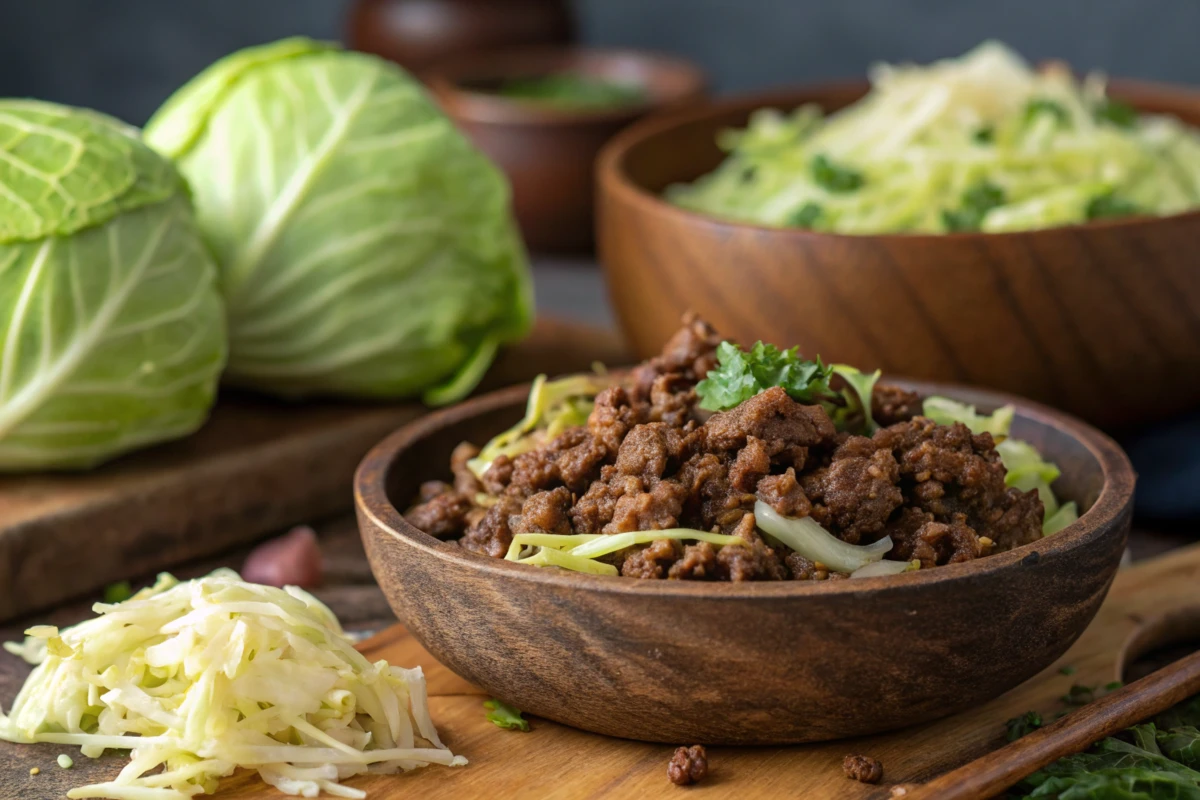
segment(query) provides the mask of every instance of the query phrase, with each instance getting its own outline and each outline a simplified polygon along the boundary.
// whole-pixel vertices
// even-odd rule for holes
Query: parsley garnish
[[[111,604],[115,604],[123,602],[133,596],[134,592],[129,581],[116,582],[105,587],[103,597],[105,603]]]
[[[1060,674],[1067,676],[1073,675],[1076,671],[1075,667],[1071,665],[1065,665],[1059,669]]]
[[[1138,113],[1134,108],[1120,101],[1106,98],[1095,105],[1093,112],[1094,116],[1097,121],[1108,123],[1120,128],[1127,129],[1133,128],[1137,121]]]
[[[1107,193],[1094,198],[1087,204],[1086,215],[1088,220],[1129,216],[1140,213],[1140,208],[1135,204],[1113,193]]]
[[[813,178],[821,186],[832,193],[845,193],[854,191],[862,187],[865,181],[861,173],[849,167],[837,164],[823,155],[817,155],[812,160],[810,167]]]
[[[995,142],[995,130],[994,126],[986,125],[977,129],[972,136],[972,140],[977,144],[984,145],[989,145]]]
[[[1021,716],[1011,719],[1006,722],[1006,735],[1009,742],[1015,741],[1042,726],[1043,722],[1042,716],[1037,711],[1030,711]]]
[[[1061,703],[1071,706],[1078,706],[1085,705],[1093,701],[1095,696],[1095,689],[1086,685],[1074,684],[1067,693],[1060,698]]]
[[[811,228],[823,213],[823,209],[819,204],[811,202],[807,202],[790,214],[786,223],[790,226],[801,228]]]
[[[488,711],[486,719],[499,727],[505,729],[526,731],[530,729],[529,722],[523,718],[521,711],[496,699],[489,699],[482,704]]]
[[[986,213],[1005,203],[1005,194],[1002,188],[985,180],[976,184],[964,192],[960,209],[943,211],[943,220],[948,231],[955,232],[979,230]]]
[[[718,367],[711,370],[695,389],[701,398],[700,407],[710,411],[718,411],[730,409],[770,387],[780,386],[796,401],[811,404],[833,393],[828,386],[833,370],[819,361],[807,361],[800,356],[796,347],[783,351],[772,345],[761,342],[756,343],[749,352],[742,351],[738,346],[728,341],[720,343],[717,350]]]
[[[1060,102],[1044,98],[1035,98],[1027,102],[1024,112],[1024,119],[1027,123],[1032,121],[1041,114],[1048,114],[1052,116],[1059,127],[1066,127],[1070,125],[1071,119],[1067,110]]]

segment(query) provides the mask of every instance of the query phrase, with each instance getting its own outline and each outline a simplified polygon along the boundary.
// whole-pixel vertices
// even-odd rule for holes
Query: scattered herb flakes
[[[104,602],[110,604],[114,604],[123,602],[133,596],[134,592],[129,581],[122,581],[105,586],[103,596]]]
[[[976,130],[972,136],[972,140],[977,144],[984,145],[989,145],[995,142],[995,129],[993,125],[983,126]]]
[[[1061,103],[1047,98],[1036,98],[1031,100],[1025,105],[1024,118],[1027,123],[1032,121],[1042,114],[1050,115],[1061,128],[1069,125],[1071,121],[1069,112]]]
[[[1138,117],[1137,111],[1129,105],[1118,100],[1107,98],[1094,105],[1093,114],[1097,121],[1107,123],[1123,129],[1131,129],[1136,125]]]
[[[1068,676],[1075,674],[1076,668],[1072,665],[1064,665],[1059,669],[1059,673],[1063,675]]]
[[[965,191],[959,209],[943,211],[943,220],[949,232],[978,231],[987,212],[1005,203],[1005,193],[1003,189],[989,181],[981,181]]]
[[[1041,715],[1035,711],[1029,711],[1021,716],[1011,719],[1006,722],[1007,739],[1010,743],[1022,737],[1039,728],[1043,725],[1043,720]]]
[[[846,193],[856,191],[864,185],[865,181],[864,176],[859,172],[849,167],[837,164],[824,155],[819,154],[813,158],[810,167],[812,177],[821,187],[833,193]]]
[[[792,227],[803,228],[807,229],[812,228],[816,221],[823,215],[823,209],[819,204],[811,202],[807,202],[791,213],[788,218],[788,225]]]
[[[1107,193],[1093,198],[1086,207],[1086,216],[1088,220],[1111,218],[1116,218],[1135,215],[1141,213],[1141,209],[1135,204],[1113,193]]]
[[[1085,705],[1091,702],[1095,699],[1095,688],[1079,684],[1073,684],[1067,694],[1063,695],[1059,700],[1063,703],[1070,706],[1080,706]]]
[[[505,729],[526,731],[530,730],[529,722],[523,718],[521,711],[496,699],[489,699],[482,704],[488,711],[486,718],[498,727]]]

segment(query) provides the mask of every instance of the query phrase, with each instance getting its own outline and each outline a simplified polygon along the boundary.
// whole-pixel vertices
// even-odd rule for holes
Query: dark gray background
[[[1102,67],[1114,74],[1200,84],[1200,3],[1195,0],[772,0],[576,0],[582,38],[591,43],[634,46],[670,51],[692,57],[711,71],[719,88],[727,91],[828,77],[861,75],[866,65],[875,60],[925,60],[958,54],[990,36],[1008,42],[1032,59],[1062,57],[1081,69]],[[0,0],[0,96],[29,96],[95,107],[139,125],[176,86],[218,57],[238,47],[295,34],[340,38],[348,0]]]

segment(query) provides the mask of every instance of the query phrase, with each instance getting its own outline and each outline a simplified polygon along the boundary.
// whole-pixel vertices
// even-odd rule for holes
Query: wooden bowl
[[[833,111],[854,101],[866,91],[866,83],[830,85],[732,100],[640,123],[617,136],[603,152],[599,165],[598,247],[619,322],[640,357],[657,353],[687,309],[695,310],[729,336],[746,344],[761,339],[833,361],[927,379],[989,386],[1039,400],[1112,428],[1138,424],[1200,406],[1200,270],[1195,246],[1200,237],[1200,211],[1159,218],[1124,219],[1046,230],[1000,234],[906,235],[838,235],[725,221],[675,207],[659,196],[668,184],[690,181],[712,170],[723,158],[714,141],[718,130],[744,125],[751,112],[762,107],[792,108],[811,101]],[[1115,82],[1111,93],[1144,110],[1169,113],[1200,125],[1200,92],[1146,83]]]
[[[589,248],[593,240],[594,166],[599,149],[618,131],[651,111],[682,106],[703,96],[707,82],[701,70],[687,62],[654,54],[630,51],[565,48],[543,48],[478,54],[447,60],[432,67],[426,78],[447,112],[467,135],[506,172],[511,182],[516,216],[529,247],[542,251],[575,251]],[[644,102],[597,109],[563,109],[504,97],[488,91],[507,79],[539,76],[559,72],[570,72],[640,86],[647,96]]]
[[[391,435],[366,456],[355,478],[356,509],[370,564],[396,615],[432,654],[456,673],[524,711],[589,731],[627,738],[675,743],[768,744],[824,740],[882,731],[939,718],[989,700],[1039,672],[1064,653],[1089,623],[1107,592],[1125,547],[1135,478],[1126,456],[1112,440],[1082,422],[1042,406],[1019,401],[1013,435],[1029,440],[1063,468],[1057,489],[1087,510],[1075,524],[1038,543],[975,561],[891,577],[831,582],[712,583],[591,576],[521,565],[476,555],[417,530],[401,516],[424,480],[447,476],[450,450],[463,439],[481,443],[522,417],[528,387],[513,387],[428,416]],[[944,394],[990,408],[1014,399],[995,393],[920,383],[904,383],[920,392]]]

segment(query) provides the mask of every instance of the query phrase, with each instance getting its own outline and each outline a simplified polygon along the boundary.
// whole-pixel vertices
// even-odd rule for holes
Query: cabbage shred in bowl
[[[619,379],[602,374],[534,381],[523,420],[479,448],[463,442],[450,458],[455,482],[427,481],[406,517],[411,524],[435,536],[455,539],[468,551],[523,564],[610,576],[696,580],[817,580],[888,575],[971,560],[1037,541],[1076,520],[1075,503],[1060,503],[1051,487],[1060,472],[1031,445],[1009,436],[1014,410],[1008,405],[989,414],[941,397],[922,398],[845,365],[825,365],[760,342],[747,351],[723,340],[703,321],[691,317],[660,354]]]
[[[738,221],[852,234],[1029,230],[1130,215],[1166,215],[1200,207],[1200,133],[1171,116],[1142,114],[1106,94],[1105,78],[1095,73],[1078,82],[1063,65],[1050,65],[1037,72],[1005,46],[989,41],[961,58],[920,66],[877,66],[872,75],[872,90],[863,99],[829,116],[812,104],[788,112],[761,108],[743,130],[725,132],[719,142],[729,155],[715,171],[690,184],[668,187],[667,198],[681,207]]]

